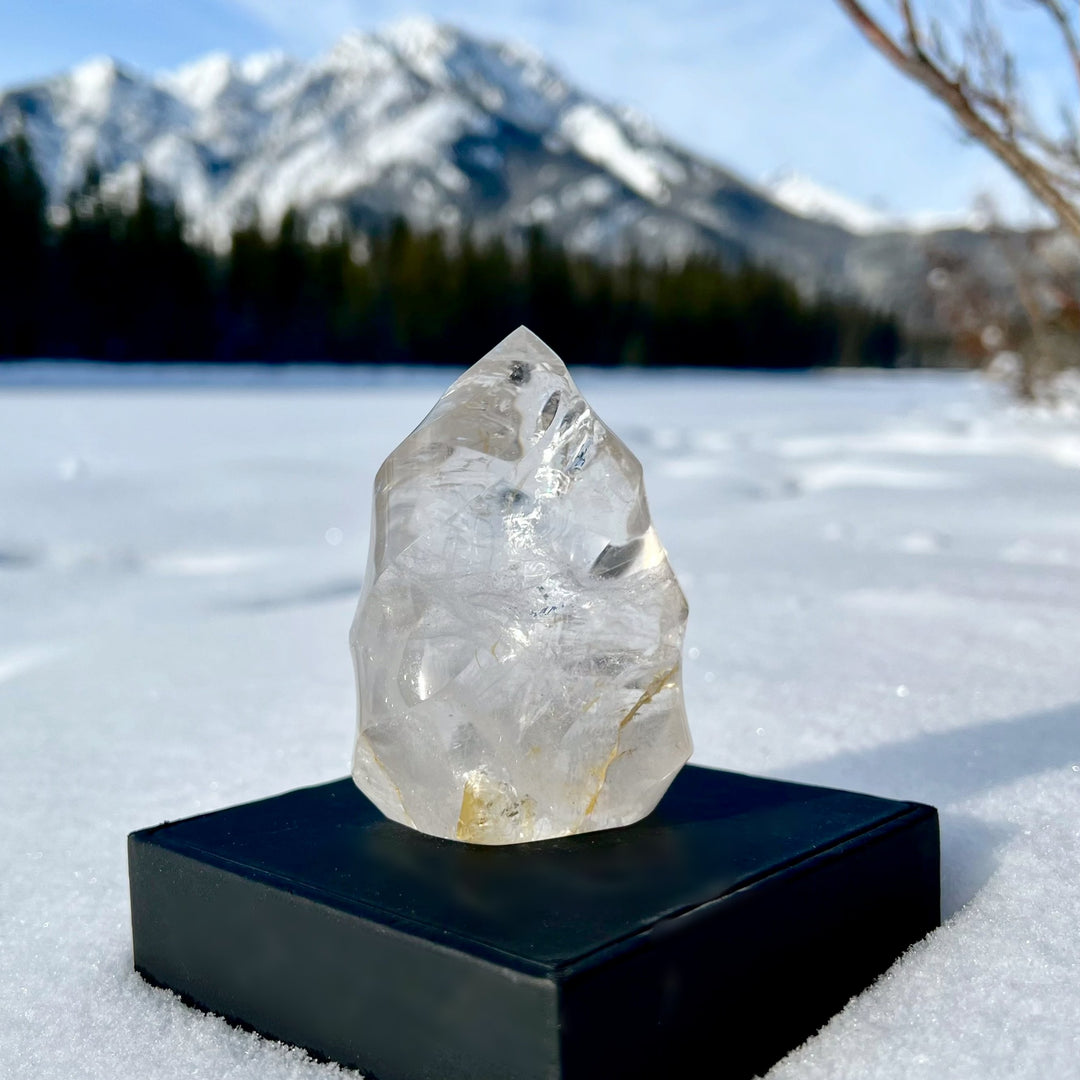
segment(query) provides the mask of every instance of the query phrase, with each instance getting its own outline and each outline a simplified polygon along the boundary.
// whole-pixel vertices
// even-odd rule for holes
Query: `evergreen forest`
[[[897,362],[903,345],[895,320],[843,300],[807,300],[773,271],[696,256],[680,266],[651,265],[635,258],[616,266],[568,254],[535,229],[516,241],[459,239],[413,230],[400,218],[377,232],[317,243],[307,239],[302,220],[291,211],[274,237],[253,228],[237,232],[227,253],[215,252],[189,241],[177,208],[152,197],[145,183],[127,206],[104,196],[93,171],[60,211],[50,207],[26,140],[18,137],[0,146],[0,359],[43,357],[127,361],[471,363],[519,324],[525,323],[573,363],[787,369],[836,364],[890,366]]]

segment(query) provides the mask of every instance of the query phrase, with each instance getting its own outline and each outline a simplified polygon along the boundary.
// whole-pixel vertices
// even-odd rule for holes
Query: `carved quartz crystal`
[[[353,765],[354,781],[387,817],[435,836],[482,844],[512,844],[625,825],[648,815],[692,751],[681,687],[681,651],[688,606],[650,519],[639,461],[594,413],[559,358],[535,335],[522,326],[460,377],[380,468],[375,481],[369,568],[350,637],[358,687],[358,726]]]

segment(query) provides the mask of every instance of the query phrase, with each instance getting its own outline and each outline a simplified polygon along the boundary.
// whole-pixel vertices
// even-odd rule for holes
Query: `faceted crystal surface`
[[[681,654],[687,604],[650,519],[639,461],[594,413],[557,355],[522,326],[460,377],[382,466],[375,480],[370,564],[350,637],[358,688],[358,727],[352,771],[356,784],[390,818],[432,835],[481,844],[519,843],[628,824],[649,813],[692,751],[681,687]]]

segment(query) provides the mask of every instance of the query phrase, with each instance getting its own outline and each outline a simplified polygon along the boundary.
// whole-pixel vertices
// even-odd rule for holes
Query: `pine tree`
[[[20,133],[8,142],[0,145],[0,355],[27,357],[37,355],[42,345],[40,332],[46,283],[46,193],[35,168],[31,149],[25,136]]]
[[[61,355],[117,360],[380,361],[466,364],[524,321],[574,363],[791,368],[833,363],[893,365],[903,345],[895,321],[850,302],[808,301],[774,272],[749,265],[733,266],[699,254],[676,266],[647,264],[633,254],[620,266],[569,254],[537,228],[527,231],[517,247],[497,237],[478,242],[468,229],[453,243],[440,233],[418,233],[402,218],[375,232],[312,243],[300,213],[289,210],[272,239],[253,226],[235,232],[229,252],[216,255],[188,241],[176,206],[157,196],[144,176],[129,202],[103,194],[96,165],[67,202],[67,224],[51,231],[46,222],[45,195],[25,139],[15,139],[0,148],[0,356]]]

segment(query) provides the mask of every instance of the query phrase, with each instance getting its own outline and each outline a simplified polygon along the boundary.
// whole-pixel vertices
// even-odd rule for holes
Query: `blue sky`
[[[639,107],[684,143],[759,181],[792,168],[859,201],[896,213],[964,212],[981,192],[991,193],[1010,218],[1030,212],[1030,202],[983,150],[960,142],[946,114],[868,48],[831,0],[511,0],[481,2],[369,0],[6,0],[0,8],[0,86],[56,72],[92,55],[107,54],[149,71],[172,67],[215,49],[239,55],[277,47],[302,57],[319,53],[348,28],[372,29],[407,14],[427,14],[483,36],[521,39],[540,49],[576,83],[605,98]],[[1055,83],[1066,70],[1036,18],[1016,16],[1017,37],[1038,72],[1035,96],[1050,106],[1056,99]],[[958,0],[934,0],[945,7]]]

